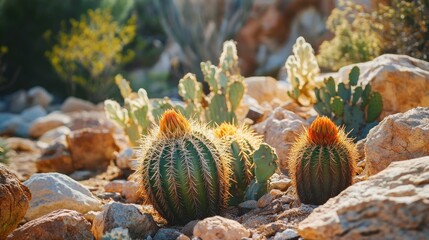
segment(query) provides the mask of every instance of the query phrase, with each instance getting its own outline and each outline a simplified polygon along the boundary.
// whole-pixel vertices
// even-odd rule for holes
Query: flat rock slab
[[[362,182],[352,185],[340,194],[314,210],[310,216],[299,224],[298,229],[299,234],[305,239],[426,239],[429,235],[429,156],[392,163],[388,168]]]

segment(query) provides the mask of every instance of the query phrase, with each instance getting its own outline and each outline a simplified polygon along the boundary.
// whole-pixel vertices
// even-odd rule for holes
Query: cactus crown
[[[217,127],[214,131],[215,136],[219,138],[225,137],[228,136],[232,136],[236,134],[238,129],[237,128],[237,127],[231,124],[227,123],[223,123]]]
[[[324,117],[317,117],[313,122],[308,130],[308,140],[317,145],[328,145],[336,143],[338,140],[338,128],[329,118],[322,116]]]
[[[159,123],[160,130],[159,132],[160,136],[162,136],[170,138],[179,137],[184,135],[190,132],[190,124],[186,118],[180,113],[179,113],[174,110],[167,110],[162,116]]]

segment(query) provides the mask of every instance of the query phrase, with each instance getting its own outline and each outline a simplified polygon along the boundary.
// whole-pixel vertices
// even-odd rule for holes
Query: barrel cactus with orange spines
[[[227,150],[231,156],[231,165],[232,171],[230,193],[231,195],[229,205],[237,205],[243,201],[246,189],[254,178],[254,169],[253,154],[256,149],[258,149],[262,142],[262,138],[258,136],[248,128],[243,125],[238,127],[229,123],[223,123],[214,130],[214,135],[226,144]]]
[[[161,117],[158,128],[154,128],[148,136],[143,139],[139,153],[140,165],[137,172],[142,178],[143,192],[147,199],[164,218],[171,224],[185,224],[191,220],[200,219],[218,214],[220,210],[227,206],[230,178],[229,155],[225,153],[223,143],[214,137],[206,127],[196,122],[190,122],[178,112],[169,109]]]
[[[320,205],[324,203],[330,198],[335,196],[352,184],[353,177],[355,173],[357,154],[356,147],[351,138],[348,138],[343,129],[339,129],[328,117],[317,117],[306,132],[301,135],[293,146],[291,151],[291,155],[289,160],[290,174],[297,191],[299,198],[302,203]]]

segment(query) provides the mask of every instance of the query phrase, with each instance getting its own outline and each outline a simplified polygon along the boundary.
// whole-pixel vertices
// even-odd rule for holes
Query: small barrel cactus
[[[230,191],[231,196],[229,205],[236,205],[243,201],[244,196],[246,189],[254,177],[254,170],[253,153],[260,145],[262,143],[262,139],[245,126],[237,127],[235,125],[228,123],[223,123],[214,130],[215,136],[223,141],[227,145],[227,149],[232,157],[231,162],[231,166],[233,174],[231,178],[232,181]]]
[[[161,117],[158,128],[154,128],[142,141],[141,149],[139,153],[140,165],[137,173],[141,176],[143,188],[142,190],[148,200],[163,217],[171,224],[184,224],[195,219],[199,219],[218,214],[220,210],[227,206],[231,172],[229,164],[230,158],[225,149],[223,143],[214,137],[206,127],[194,122],[190,122],[181,114],[173,110],[168,110]]]
[[[356,161],[358,154],[355,145],[351,139],[346,136],[343,129],[339,129],[328,117],[318,117],[311,125],[309,129],[298,138],[297,142],[293,145],[289,162],[291,178],[297,190],[299,198],[302,203],[320,205],[324,203],[330,198],[335,196],[352,184],[352,180],[355,173]]]

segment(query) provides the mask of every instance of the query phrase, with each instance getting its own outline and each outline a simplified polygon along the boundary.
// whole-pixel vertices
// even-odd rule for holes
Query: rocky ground
[[[10,149],[8,166],[0,168],[0,239],[112,239],[277,239],[426,239],[429,235],[429,63],[403,56],[393,55],[384,55],[368,63],[358,64],[361,69],[360,82],[368,83],[383,96],[384,106],[382,115],[384,119],[358,145],[360,157],[358,163],[359,171],[354,184],[321,206],[304,205],[299,202],[288,174],[287,160],[291,146],[297,137],[311,122],[316,114],[312,109],[301,108],[287,102],[284,86],[270,78],[260,77],[246,79],[247,92],[242,109],[256,109],[264,114],[253,127],[278,152],[280,169],[271,179],[269,192],[257,201],[251,200],[225,210],[221,215],[190,222],[184,226],[170,226],[156,212],[151,205],[144,204],[145,200],[140,194],[140,185],[137,177],[132,174],[136,164],[135,150],[128,145],[126,137],[121,130],[105,117],[102,107],[76,98],[69,98],[60,106],[51,106],[52,96],[41,88],[18,92],[8,97],[2,106],[7,113],[0,113],[0,134],[5,136]],[[336,79],[344,79],[351,67],[345,67],[335,74]]]

